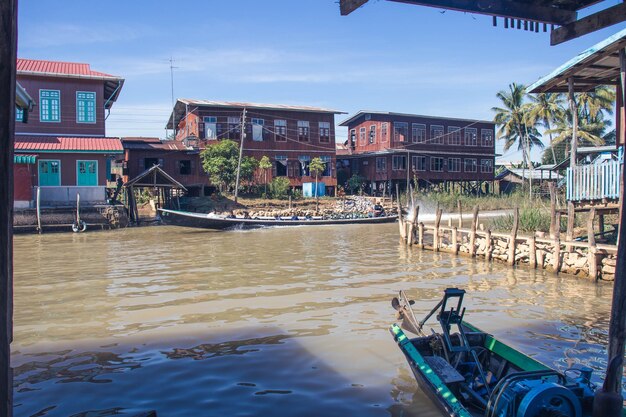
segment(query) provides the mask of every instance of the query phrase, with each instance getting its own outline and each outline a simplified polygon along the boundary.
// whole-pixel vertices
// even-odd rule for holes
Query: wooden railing
[[[568,201],[588,201],[608,199],[618,199],[620,190],[620,175],[622,163],[619,161],[609,161],[601,164],[586,165],[582,165],[567,169],[566,178],[567,189],[566,193]]]

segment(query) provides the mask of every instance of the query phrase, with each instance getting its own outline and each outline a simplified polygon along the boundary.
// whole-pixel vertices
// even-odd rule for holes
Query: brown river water
[[[390,299],[402,288],[417,301],[414,307],[419,316],[426,314],[440,298],[445,287],[454,286],[466,289],[467,320],[549,365],[563,370],[571,363],[583,363],[602,371],[605,365],[605,352],[612,286],[576,278],[498,264],[406,248],[399,243],[397,225],[316,226],[219,232],[161,226],[79,234],[48,234],[15,237],[15,320],[13,350],[15,416],[90,416],[128,415],[154,409],[160,416],[440,416],[418,387],[387,329],[395,321]]]

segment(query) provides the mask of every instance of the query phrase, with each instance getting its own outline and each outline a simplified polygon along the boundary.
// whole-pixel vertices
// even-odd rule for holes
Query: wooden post
[[[527,243],[529,247],[529,266],[533,268],[536,268],[537,264],[536,245],[536,238],[534,234],[532,236],[528,238]]]
[[[578,119],[578,111],[575,99],[574,88],[574,81],[572,77],[568,78],[568,93],[569,105],[572,116],[572,132],[570,152],[570,168],[572,169],[576,166],[577,148],[577,141]]]
[[[560,271],[560,251],[561,253],[560,247],[561,245],[560,240],[558,237],[554,240],[553,259],[553,269],[556,274]]]
[[[519,225],[519,208],[516,207],[514,211],[514,218],[513,225],[510,236],[508,244],[508,253],[507,262],[510,266],[515,264],[515,257],[516,241]]]
[[[492,232],[489,228],[486,233],[486,238],[485,236],[486,241],[485,258],[487,261],[491,261],[492,249],[492,235],[491,237]]]
[[[452,230],[452,249],[454,254],[457,255],[458,255],[459,251],[458,238],[458,231],[457,227],[454,227]]]
[[[459,217],[458,220],[458,227],[461,228],[462,228],[463,224],[462,223],[462,208],[461,201],[459,200],[457,200],[457,205]]]
[[[573,241],[573,231],[575,223],[575,210],[573,202],[568,201],[567,206],[567,220],[566,241]],[[566,249],[567,252],[572,252],[573,248],[567,244]]]
[[[594,222],[596,214],[595,208],[592,208],[589,214],[587,224],[587,230],[589,246],[588,251],[587,257],[588,263],[588,272],[590,277],[595,280],[598,278],[598,270],[597,259],[596,255],[597,251],[594,228]]]
[[[478,216],[479,208],[480,207],[476,206],[474,208],[472,224],[471,225],[470,240],[470,244],[469,253],[471,257],[474,257],[476,252],[475,248],[476,236],[476,231],[478,220]]]
[[[9,417],[13,415],[12,401],[13,391],[12,371],[10,365],[10,345],[13,335],[13,177],[14,153],[15,108],[17,31],[17,0],[0,1],[0,160],[0,316],[0,415]]]
[[[396,184],[397,205],[398,215],[398,223],[399,227],[400,237],[402,241],[406,242],[406,226],[403,217],[401,201],[399,191],[399,186],[400,185]]]
[[[442,210],[438,208],[435,221],[435,226],[433,234],[433,250],[437,252],[438,251],[439,251],[440,244],[439,240],[440,236],[440,223],[442,214]]]
[[[42,233],[41,220],[40,196],[41,192],[41,191],[39,186],[37,186],[36,197],[36,208],[37,226],[37,230],[40,235]]]
[[[549,181],[550,203],[550,239],[554,239],[560,231],[557,231],[557,226],[556,203],[556,195],[554,183]],[[558,227],[560,228],[560,223]]]
[[[412,246],[414,242],[415,228],[417,221],[420,207],[418,206],[414,206],[413,209],[412,218],[408,222],[407,243],[410,246]]]
[[[418,244],[421,249],[425,248],[424,247],[424,225],[421,221],[418,225]]]

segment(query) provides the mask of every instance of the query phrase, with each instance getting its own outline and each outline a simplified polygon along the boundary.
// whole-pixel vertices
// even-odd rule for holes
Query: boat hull
[[[282,226],[301,226],[324,225],[363,224],[374,224],[395,222],[397,216],[393,216],[347,219],[306,219],[292,220],[284,219],[280,220],[274,219],[257,219],[227,218],[212,216],[208,214],[200,213],[195,213],[173,210],[159,209],[163,221],[167,224],[181,226],[218,230],[248,228],[254,228]]]

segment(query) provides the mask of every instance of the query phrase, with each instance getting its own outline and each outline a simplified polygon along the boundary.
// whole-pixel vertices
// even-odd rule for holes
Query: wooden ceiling
[[[579,19],[577,14],[580,10],[597,3],[604,3],[600,0],[480,0],[476,1],[460,0],[386,0],[397,2],[493,16],[494,25],[498,25],[498,18],[502,19],[503,27],[535,31],[544,30],[550,25],[551,37],[551,44],[556,45],[606,27],[626,21],[626,3],[623,2],[603,9],[597,12]],[[342,15],[348,15],[369,1],[367,0],[340,0],[340,10]]]

